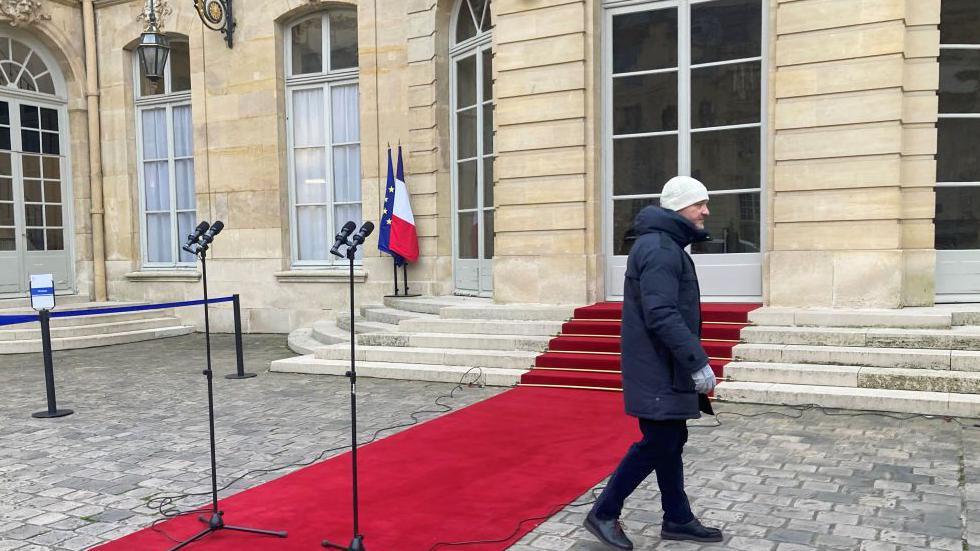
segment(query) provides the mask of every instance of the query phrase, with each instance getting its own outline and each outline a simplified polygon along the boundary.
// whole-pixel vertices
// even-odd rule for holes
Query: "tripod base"
[[[199,520],[209,525],[208,527],[187,540],[172,548],[170,551],[175,551],[184,547],[204,537],[213,532],[220,530],[228,530],[273,536],[283,538],[287,537],[287,532],[283,531],[274,531],[243,527],[225,525],[222,516],[224,512],[216,511],[210,517],[200,516]]]
[[[244,373],[240,375],[236,373],[237,374],[230,374],[225,376],[226,379],[243,379],[252,378],[258,376],[254,373]]]
[[[325,540],[321,543],[322,547],[350,551],[365,551],[365,548],[363,544],[363,535],[355,535],[351,542],[348,546],[341,546]]]
[[[73,414],[73,410],[67,409],[58,409],[52,412],[47,410],[34,413],[32,415],[33,418],[54,418],[67,416]]]

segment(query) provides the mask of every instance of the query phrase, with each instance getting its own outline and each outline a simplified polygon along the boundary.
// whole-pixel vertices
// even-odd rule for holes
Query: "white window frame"
[[[168,55],[164,73],[165,91],[160,94],[140,96],[141,79],[138,56],[134,50],[132,57],[133,64],[137,143],[137,170],[138,174],[141,256],[141,267],[147,269],[195,269],[197,260],[181,261],[181,244],[187,238],[181,236],[179,230],[179,213],[190,212],[190,209],[177,209],[176,160],[189,158],[194,160],[196,172],[196,159],[192,156],[176,158],[174,148],[173,123],[173,108],[182,106],[191,107],[191,90],[171,93],[171,59]],[[148,237],[143,146],[144,132],[142,121],[144,112],[164,107],[168,153],[168,181],[170,196],[171,241],[173,262],[150,262],[148,252]],[[194,184],[195,191],[194,208],[193,212],[197,213],[196,196],[196,177]],[[191,133],[193,140],[193,129]]]
[[[362,190],[359,201],[337,202],[333,176],[333,149],[338,146],[357,145],[361,154],[360,123],[357,142],[334,143],[333,138],[332,88],[355,85],[360,97],[359,66],[330,71],[293,75],[292,58],[292,28],[312,18],[321,17],[323,54],[322,61],[326,69],[330,67],[330,14],[332,10],[328,9],[297,20],[286,26],[283,36],[284,42],[284,63],[286,70],[286,113],[288,188],[290,230],[291,266],[295,268],[314,268],[347,265],[347,261],[329,254],[323,259],[300,260],[298,206],[324,206],[327,212],[328,243],[332,241],[333,232],[336,227],[335,212],[337,206],[358,204],[362,206],[362,220],[364,196]],[[326,203],[297,203],[294,147],[293,94],[296,90],[322,89],[323,100],[325,151]],[[361,265],[361,250],[354,265]],[[358,102],[358,117],[360,110],[360,102]],[[359,173],[357,181],[362,181]]]
[[[760,207],[759,252],[747,253],[723,253],[737,263],[753,259],[760,261],[767,250],[767,197],[769,160],[767,124],[769,91],[768,73],[769,41],[769,24],[767,17],[771,0],[761,0],[760,56],[696,64],[691,65],[691,6],[710,3],[718,0],[605,0],[603,4],[601,54],[601,171],[603,182],[603,207],[602,242],[607,264],[615,255],[616,248],[614,230],[614,200],[648,199],[652,201],[660,197],[659,193],[614,196],[613,183],[613,83],[611,31],[614,16],[657,9],[677,8],[678,40],[677,67],[620,74],[616,77],[657,73],[676,72],[678,80],[678,130],[621,135],[615,138],[677,135],[678,175],[691,175],[691,134],[700,132],[728,130],[743,128],[759,128],[760,149],[759,166],[759,188],[751,188],[709,191],[709,197],[732,194],[759,193]],[[691,129],[691,70],[705,67],[752,62],[760,62],[760,122],[718,126]],[[755,301],[761,297],[751,296],[712,297],[712,300]],[[606,281],[606,296],[609,296],[610,282]]]

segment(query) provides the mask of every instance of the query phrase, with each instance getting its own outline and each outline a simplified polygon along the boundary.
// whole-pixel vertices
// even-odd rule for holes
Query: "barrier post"
[[[244,360],[241,317],[240,296],[237,294],[233,294],[233,308],[235,336],[236,356],[237,369],[235,374],[226,375],[226,379],[242,379],[255,377],[256,373],[246,373],[244,370]]]
[[[54,377],[52,351],[50,329],[50,312],[45,309],[40,309],[38,314],[41,330],[45,382],[47,402],[47,410],[33,413],[31,417],[38,418],[53,418],[66,416],[74,413],[73,410],[67,409],[60,410],[57,408]]]

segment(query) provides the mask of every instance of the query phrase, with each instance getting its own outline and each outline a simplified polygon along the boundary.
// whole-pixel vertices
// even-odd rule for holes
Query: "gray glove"
[[[716,385],[716,380],[715,375],[710,366],[711,365],[706,365],[692,375],[695,385],[695,390],[700,394],[707,394],[713,391]]]

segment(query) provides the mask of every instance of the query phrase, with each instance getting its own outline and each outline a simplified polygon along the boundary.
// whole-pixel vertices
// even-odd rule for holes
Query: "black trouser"
[[[684,445],[687,441],[688,432],[685,420],[656,421],[640,419],[639,425],[644,437],[631,446],[614,473],[593,508],[596,517],[603,521],[619,518],[625,499],[655,470],[660,490],[665,520],[677,523],[686,523],[694,519],[684,488],[684,479],[682,455]]]

